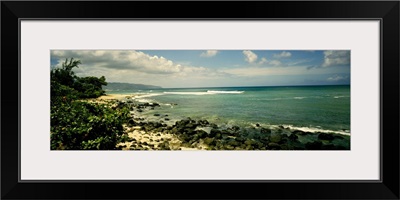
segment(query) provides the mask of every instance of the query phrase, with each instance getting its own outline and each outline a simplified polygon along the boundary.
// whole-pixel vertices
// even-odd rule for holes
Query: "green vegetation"
[[[104,76],[99,78],[95,77],[77,77],[71,69],[78,66],[81,62],[72,58],[70,60],[66,59],[61,68],[51,69],[51,131],[51,150],[69,150],[92,149],[108,150],[117,149],[116,145],[121,142],[125,142],[128,138],[123,129],[123,124],[129,120],[129,108],[125,105],[112,105],[112,103],[91,103],[83,101],[83,99],[90,98],[96,98],[106,93],[102,90],[102,86],[107,84]]]

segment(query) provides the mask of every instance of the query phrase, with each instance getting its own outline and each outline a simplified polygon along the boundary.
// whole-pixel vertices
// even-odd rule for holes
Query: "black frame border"
[[[1,58],[1,94],[7,94],[7,98],[1,98],[1,105],[1,198],[8,199],[77,199],[91,198],[98,199],[110,198],[114,199],[129,198],[141,199],[188,198],[221,198],[242,199],[257,198],[280,199],[360,199],[399,199],[399,56],[399,2],[393,1],[355,1],[351,2],[335,1],[256,1],[252,2],[236,1],[214,2],[162,1],[158,2],[128,1],[121,2],[93,1],[89,2],[65,1],[1,1],[1,41],[2,45]],[[162,181],[112,182],[100,183],[96,181],[85,181],[33,182],[19,181],[19,139],[17,129],[20,133],[19,119],[20,109],[20,90],[19,57],[20,53],[19,28],[21,19],[97,20],[101,19],[122,20],[126,19],[145,20],[159,19],[166,20],[279,20],[307,19],[318,20],[379,19],[381,23],[381,98],[381,160],[381,181],[330,182],[310,181],[203,181]],[[148,195],[144,192],[148,186],[159,191]],[[256,186],[266,187],[266,190],[254,191]],[[232,192],[224,191],[221,186],[230,187]],[[167,192],[172,189],[185,192],[175,193]],[[169,9],[161,12],[149,8]],[[18,73],[18,84],[10,84],[15,82]]]

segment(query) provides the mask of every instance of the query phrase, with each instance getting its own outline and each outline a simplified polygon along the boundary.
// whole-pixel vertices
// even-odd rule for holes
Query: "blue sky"
[[[81,60],[82,64],[74,70],[78,76],[105,76],[107,82],[122,82],[155,85],[167,88],[194,87],[219,87],[242,86],[269,86],[292,85],[337,85],[350,84],[350,50],[317,50],[313,51],[305,50],[52,50],[51,55],[51,67],[58,67],[67,58],[73,58]]]

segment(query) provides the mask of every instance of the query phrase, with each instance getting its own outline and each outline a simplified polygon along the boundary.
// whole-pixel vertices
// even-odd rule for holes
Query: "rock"
[[[168,118],[164,118],[165,121],[169,121],[171,119]]]
[[[165,142],[159,144],[158,147],[160,150],[170,150],[169,143],[165,141]]]
[[[271,134],[271,130],[266,128],[261,128],[260,133],[263,134]]]
[[[234,150],[236,148],[230,145],[227,145],[225,146],[226,150]]]
[[[181,134],[180,136],[179,134],[179,139],[185,142],[189,142],[192,138],[191,136],[185,134]]]
[[[282,151],[283,150],[289,150],[290,149],[288,145],[286,144],[282,144],[280,146]]]
[[[208,134],[206,134],[208,133],[202,130],[198,130],[196,131],[199,138],[203,138],[207,137]]]
[[[268,143],[268,145],[269,149],[276,150],[280,150],[281,148],[281,146],[279,144],[271,142],[272,143]]]
[[[334,149],[339,150],[349,150],[349,149],[341,145],[339,145],[334,147],[336,148]]]
[[[163,132],[164,130],[164,128],[162,127],[158,127],[160,128],[157,128],[156,132]]]
[[[281,141],[282,137],[280,134],[274,134],[276,135],[271,135],[269,139],[272,143],[279,143]]]
[[[254,150],[254,148],[250,145],[248,145],[244,148],[247,150]]]
[[[203,141],[206,145],[211,146],[215,146],[216,142],[215,142],[214,138],[210,138],[208,137],[203,140]]]
[[[171,129],[170,132],[172,134],[178,134],[179,132],[177,128],[175,127]]]
[[[136,110],[139,112],[143,112],[144,111],[140,109]]]
[[[281,137],[281,142],[280,140],[279,144],[284,144],[288,142],[288,136],[286,134],[282,134]]]
[[[128,121],[129,125],[133,126],[136,125],[135,121],[132,119],[131,119]]]
[[[344,139],[344,137],[337,135],[335,135],[334,138],[337,139]]]
[[[330,141],[334,139],[334,136],[331,134],[324,133],[320,133],[318,136],[318,139],[323,140],[329,140]]]
[[[156,128],[164,127],[163,126],[163,124],[159,122],[153,122],[153,126]]]
[[[235,133],[239,131],[240,129],[240,127],[238,126],[233,126],[227,129],[234,132],[235,132]]]
[[[260,127],[260,123],[259,125],[257,122],[256,127]]]
[[[215,137],[216,135],[221,133],[221,131],[217,129],[211,129],[209,135],[209,137]]]
[[[197,127],[197,124],[191,123],[187,123],[185,126],[185,128],[194,129]]]
[[[215,124],[210,124],[211,127],[215,129],[217,129],[219,127]]]
[[[201,126],[205,126],[209,125],[209,122],[206,120],[199,120],[198,122]]]
[[[281,129],[283,129],[285,128],[281,125],[277,126]]]
[[[184,132],[185,133],[188,135],[192,135],[196,134],[196,130],[195,132],[194,129],[185,129]]]
[[[334,150],[337,148],[332,144],[326,144],[328,145],[324,145],[320,148],[323,150]]]
[[[248,139],[243,143],[246,144],[248,147],[250,145],[251,147],[254,143],[254,141],[249,139]]]
[[[240,143],[244,143],[245,139],[241,137],[236,137],[235,140]]]
[[[294,141],[298,139],[298,136],[296,134],[292,133],[289,137],[289,140]]]
[[[313,141],[315,142],[310,142],[305,145],[306,149],[309,150],[321,150],[322,148],[322,142],[320,141]]]
[[[227,143],[227,144],[232,146],[235,147],[240,146],[240,143],[238,141],[234,140],[229,140]]]
[[[161,115],[157,113],[155,114],[153,115],[155,116],[159,116]]]

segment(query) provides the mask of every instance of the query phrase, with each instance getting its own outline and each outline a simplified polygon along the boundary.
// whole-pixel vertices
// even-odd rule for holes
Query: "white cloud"
[[[346,65],[350,64],[350,51],[346,50],[347,51],[337,50],[327,50],[329,51],[324,51],[324,62],[322,65],[322,67],[326,67],[342,65]]]
[[[224,76],[228,76],[226,73],[204,67],[178,64],[168,59],[161,56],[152,56],[139,51],[130,51],[126,50],[118,51],[111,50],[105,51],[98,51],[94,50],[88,51],[79,51],[68,50],[66,51],[52,51],[51,53],[52,59],[58,60],[58,64],[55,65],[59,67],[64,62],[66,58],[72,58],[81,60],[82,64],[74,70],[78,76],[105,76],[107,82],[120,82],[137,83],[157,85],[164,87],[177,87],[182,85],[176,85],[183,80],[190,80],[186,83],[202,80],[217,79]]]
[[[256,54],[249,50],[244,50],[243,53],[245,56],[245,60],[249,63],[253,63],[257,60],[257,56]]]
[[[327,81],[339,81],[344,80],[348,78],[348,76],[340,76],[337,75],[327,78]]]
[[[263,57],[263,59],[262,57],[259,63],[260,65],[266,63],[267,63],[267,59]]]
[[[279,54],[274,54],[274,57],[277,58],[286,58],[291,57],[291,53],[289,52],[284,51]]]
[[[156,56],[151,56],[142,52],[138,51],[129,51],[123,50],[125,51],[52,51],[52,56],[55,58],[59,58],[59,65],[64,62],[65,58],[72,58],[78,59],[82,61],[82,66],[85,66],[87,68],[103,68],[123,70],[131,70],[138,71],[151,74],[168,74],[181,73],[186,70],[187,66],[183,66],[174,62],[163,57]]]
[[[218,51],[216,50],[207,50],[207,51],[200,54],[201,57],[212,57],[216,55],[217,55]]]
[[[273,60],[268,63],[274,66],[277,66],[282,65],[281,61],[277,60]]]

